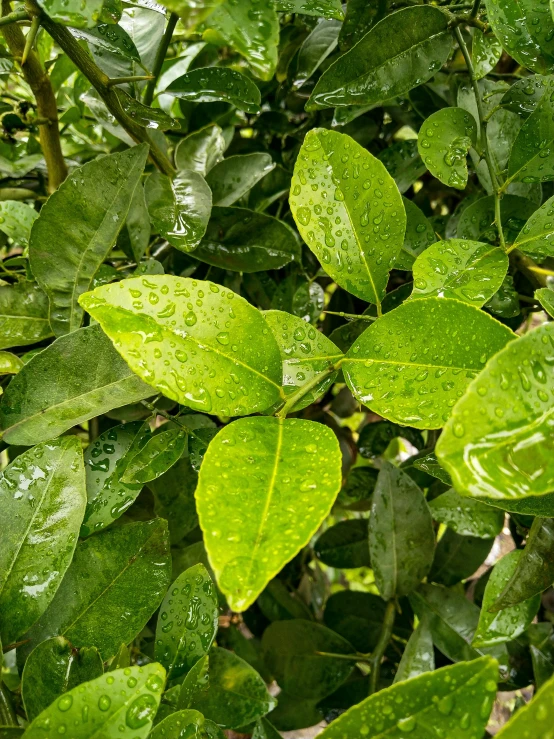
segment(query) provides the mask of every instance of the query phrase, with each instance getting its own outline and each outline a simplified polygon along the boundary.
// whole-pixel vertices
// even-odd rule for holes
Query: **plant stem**
[[[152,78],[146,88],[143,101],[145,105],[150,106],[154,98],[155,90],[161,71],[165,58],[168,49],[179,17],[176,13],[171,13],[168,22],[167,26],[158,48],[152,71]]]
[[[396,606],[395,602],[392,598],[387,604],[379,640],[371,656],[370,663],[371,667],[369,695],[371,695],[377,691],[379,680],[381,662],[392,635],[396,614]]]
[[[338,312],[326,310],[322,312],[325,314],[338,316],[344,318],[348,320],[359,320],[371,322],[376,321],[378,317],[361,314],[353,314],[342,312]]]
[[[6,687],[0,683],[0,725],[5,726],[18,726],[18,723],[11,697]]]
[[[330,658],[356,662],[369,662],[370,658],[369,655],[360,653],[350,654],[329,653],[327,652],[317,651],[314,653],[318,656],[328,657]]]
[[[143,81],[151,80],[152,79],[151,75],[146,75],[142,76],[129,76],[125,77],[109,78],[108,83],[107,83],[109,87],[117,86],[117,85],[136,82]]]
[[[0,19],[0,26],[4,26],[16,23],[20,21],[26,20],[30,20],[29,14],[25,11],[19,11],[15,12],[9,12],[3,15]]]
[[[25,47],[22,55],[21,62],[21,66],[24,66],[29,55],[32,50],[34,44],[39,30],[40,30],[40,19],[35,16],[32,20],[31,26],[27,34],[25,43]]]
[[[30,50],[25,64],[22,68],[23,74],[36,99],[38,117],[49,120],[49,124],[39,127],[39,137],[48,172],[48,192],[53,193],[67,176],[68,170],[62,153],[59,130],[57,105],[50,79],[43,69],[38,57],[34,52]],[[22,30],[14,23],[3,26],[3,34],[11,54],[16,58],[22,58],[25,52],[26,40]],[[21,13],[17,14],[10,13],[11,7],[11,0],[2,0],[2,20],[15,15],[21,16]],[[30,17],[25,12],[25,17]]]
[[[481,2],[481,0],[474,0],[473,6],[470,13],[470,18],[476,18],[479,13]]]
[[[496,170],[489,150],[487,134],[487,121],[484,112],[483,104],[480,93],[478,82],[470,55],[459,26],[454,27],[454,34],[464,57],[476,99],[480,128],[480,146],[486,162],[493,190],[495,205],[495,219],[502,249],[506,252],[506,244],[502,226],[501,213],[501,190],[496,173]]]
[[[332,365],[325,370],[317,374],[309,381],[288,397],[285,403],[281,409],[275,413],[276,417],[281,418],[285,418],[295,405],[300,400],[323,380],[327,377],[335,372],[340,366],[342,360],[339,360],[336,364]]]

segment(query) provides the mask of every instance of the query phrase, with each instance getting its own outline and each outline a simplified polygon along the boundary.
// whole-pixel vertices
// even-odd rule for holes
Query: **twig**
[[[15,12],[10,12],[4,13],[0,20],[0,26],[5,26],[17,23],[17,22],[25,20],[30,20],[29,14],[25,11],[19,11]]]
[[[317,374],[309,381],[288,397],[285,403],[281,409],[274,414],[279,418],[285,418],[295,405],[299,401],[309,392],[317,386],[324,379],[335,372],[340,367],[342,360],[339,360],[336,364],[332,365],[325,370]]]
[[[171,12],[167,26],[158,48],[152,71],[152,77],[146,88],[143,101],[145,105],[150,106],[154,98],[155,90],[163,65],[167,51],[171,42],[176,25],[179,19],[177,14]]]
[[[152,79],[152,75],[144,75],[142,76],[128,76],[113,78],[109,78],[107,83],[108,87],[116,86],[122,84],[137,82],[142,81],[147,81]]]
[[[29,55],[32,49],[36,39],[37,34],[40,29],[40,19],[37,17],[33,17],[30,29],[26,37],[25,43],[25,47],[22,55],[21,62],[22,67],[24,66]]]
[[[391,599],[387,604],[379,640],[371,656],[371,668],[369,694],[371,695],[377,691],[379,680],[381,662],[392,635],[396,614],[396,606],[395,601]]]

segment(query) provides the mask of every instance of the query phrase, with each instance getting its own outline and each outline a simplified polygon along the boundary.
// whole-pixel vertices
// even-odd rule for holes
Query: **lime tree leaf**
[[[554,72],[554,24],[550,10],[547,3],[538,3],[533,0],[519,0],[515,3],[510,0],[486,0],[486,5],[488,20],[496,36],[507,51],[519,64],[539,74],[546,74]]]
[[[198,564],[183,572],[171,585],[161,605],[156,628],[155,647],[155,659],[165,666],[170,680],[187,673],[203,657],[208,653],[217,632],[218,624],[218,601],[216,589],[208,572],[202,564]]]
[[[206,181],[211,189],[214,205],[221,206],[230,206],[242,197],[260,180],[275,168],[275,164],[268,153],[253,153],[249,154],[230,156],[214,166],[207,176]]]
[[[385,616],[386,604],[380,597],[372,593],[347,590],[342,590],[331,595],[325,604],[324,619],[325,625],[344,638],[357,649],[365,653],[372,651],[378,643],[383,621]],[[408,636],[411,631],[411,624],[406,621],[402,624],[400,615],[395,623],[400,626],[400,632],[403,638]]]
[[[539,301],[541,305],[544,309],[550,316],[554,318],[554,291],[549,288],[542,288],[535,291],[535,296]]]
[[[509,329],[474,307],[458,301],[439,298],[425,298],[404,303],[372,324],[350,348],[342,365],[347,384],[356,397],[375,412],[394,422],[421,428],[439,428],[451,415],[452,407],[476,375],[481,372],[488,359],[515,337]]]
[[[486,586],[483,598],[481,612],[477,629],[471,644],[476,647],[484,647],[512,640],[524,632],[536,616],[540,606],[541,600],[540,594],[511,607],[492,613],[489,610],[512,577],[523,554],[523,550],[514,550],[503,557],[495,565]]]
[[[266,718],[261,718],[257,723],[252,736],[252,739],[282,739],[281,735]]]
[[[339,46],[341,50],[346,51],[356,44],[369,30],[375,24],[382,19],[387,12],[388,8],[385,0],[349,0],[347,4],[345,16],[339,38]]]
[[[38,3],[48,15],[51,18],[57,22],[73,27],[91,27],[96,26],[99,20],[104,0],[89,0],[85,3],[80,0],[38,0]]]
[[[206,231],[211,212],[212,198],[211,190],[202,176],[196,172],[182,171],[173,180],[158,172],[151,174],[145,182],[145,195],[148,209],[153,226],[171,245],[182,251],[187,252],[194,250]]]
[[[209,685],[209,656],[207,655],[198,660],[185,676],[181,684],[176,704],[177,710],[188,709],[194,696],[200,691],[206,689]]]
[[[412,270],[415,259],[429,246],[438,240],[432,224],[418,207],[410,200],[403,198],[407,219],[406,230],[402,249],[396,258],[394,264],[395,269],[408,270]]]
[[[34,222],[38,217],[38,213],[30,206],[19,201],[4,200],[0,202],[0,230],[8,236],[13,241],[16,246],[27,246],[32,226]]]
[[[343,569],[365,567],[370,567],[370,558],[368,536],[368,523],[366,519],[352,519],[339,522],[325,531],[317,540],[314,545],[314,552],[320,561],[329,566]]]
[[[248,113],[255,114],[260,111],[261,96],[260,91],[253,81],[236,71],[229,68],[217,67],[210,67],[193,70],[171,82],[165,93],[181,99],[196,103],[217,102],[227,102]]]
[[[221,128],[216,124],[212,124],[190,134],[180,141],[175,150],[175,164],[178,170],[191,170],[205,176],[218,162],[222,160],[226,149],[226,142]]]
[[[23,280],[12,286],[0,286],[0,349],[29,345],[43,340],[53,335],[48,316],[48,298],[39,286],[29,281]]]
[[[126,114],[140,125],[147,128],[160,131],[166,131],[172,129],[181,130],[181,123],[177,118],[172,118],[159,108],[152,108],[143,104],[139,101],[132,97],[123,90],[115,88],[118,100],[121,107]]]
[[[262,643],[264,660],[280,687],[288,693],[298,697],[318,700],[331,694],[348,678],[352,671],[355,663],[332,655],[353,655],[355,651],[351,644],[345,639],[325,626],[302,619],[290,619],[273,622],[264,632]],[[322,652],[330,656],[323,656]]]
[[[128,257],[139,263],[144,256],[149,244],[151,227],[144,192],[144,188],[140,183],[136,188],[132,198],[130,208],[124,226],[119,235],[117,242],[117,247],[122,249]]]
[[[411,298],[430,297],[453,298],[471,304],[478,308],[484,305],[498,291],[507,273],[509,262],[507,254],[499,248],[484,243],[461,239],[452,239],[438,242],[430,246],[418,256],[413,266],[414,287]]]
[[[209,657],[209,683],[206,689],[195,694],[191,700],[191,708],[200,712],[208,719],[213,721],[221,727],[239,729],[264,716],[276,706],[276,699],[269,694],[262,678],[252,667],[234,653],[221,648],[212,648]]]
[[[187,433],[182,430],[172,428],[153,435],[145,444],[129,461],[121,478],[122,483],[133,484],[142,484],[156,479],[162,475],[176,463],[183,454],[187,446]]]
[[[502,45],[493,33],[489,32],[485,34],[478,29],[473,29],[472,46],[472,59],[476,78],[481,79],[494,69],[502,54]]]
[[[311,421],[259,417],[238,420],[223,428],[211,442],[201,467],[196,495],[198,513],[210,562],[220,587],[233,610],[242,611],[251,605],[267,584],[300,549],[305,546],[328,514],[341,486],[341,457],[336,436],[327,427]],[[219,491],[222,469],[228,475],[228,494],[222,499]],[[304,514],[300,520],[294,512],[302,507]]]
[[[306,106],[309,111],[335,106],[357,105],[371,105],[406,93],[411,89],[429,80],[447,60],[451,52],[452,43],[448,28],[448,17],[440,9],[429,6],[418,6],[399,10],[389,15],[378,23],[351,49],[330,66],[318,81]]]
[[[324,372],[343,357],[342,352],[325,335],[308,324],[304,320],[283,311],[265,311],[264,317],[270,327],[279,346],[283,363],[283,386],[286,394],[290,395],[300,387],[313,380],[317,374]],[[334,383],[338,374],[338,370],[323,379],[299,401],[295,405],[291,412],[297,411],[317,401]]]
[[[490,553],[494,543],[494,539],[460,535],[450,528],[447,528],[438,542],[432,567],[427,580],[450,587],[472,576],[485,561]]]
[[[458,238],[494,243],[498,233],[495,222],[494,196],[488,196],[470,204],[460,216],[456,234]],[[507,243],[513,242],[524,225],[537,208],[536,204],[525,198],[512,195],[505,195],[501,202],[501,214],[504,234]]]
[[[431,453],[424,456],[420,457],[414,461],[414,467],[423,471],[439,480],[449,486],[453,485],[449,474],[440,466],[434,453]]]
[[[522,739],[525,735],[546,738],[552,727],[551,716],[551,707],[554,696],[554,677],[548,680],[528,703],[520,709],[496,735],[500,739]]]
[[[424,617],[410,637],[405,648],[394,679],[394,683],[405,681],[418,676],[426,672],[431,672],[435,670],[434,648],[431,633],[428,624],[428,618]]]
[[[514,181],[528,183],[554,180],[554,105],[551,99],[552,84],[550,84],[536,109],[522,125],[512,147],[508,163],[508,175],[504,187]]]
[[[28,718],[31,721],[63,694],[84,682],[88,682],[103,674],[103,662],[98,652],[94,647],[75,650],[67,640],[61,637],[54,637],[44,641],[35,648],[26,661],[22,677],[22,696]]]
[[[147,145],[141,145],[90,162],[75,170],[45,204],[31,231],[29,250],[31,270],[50,299],[50,321],[55,334],[59,336],[79,329],[84,312],[78,303],[79,296],[90,289],[93,278],[114,244],[126,218],[134,192],[144,168],[148,152]]]
[[[477,137],[477,127],[474,117],[461,108],[449,107],[440,110],[434,113],[423,123],[418,136],[418,150],[429,171],[438,179],[445,184],[461,190],[465,189],[468,180],[467,155],[471,147],[475,145]]]
[[[72,33],[76,38],[87,42],[100,57],[106,52],[110,55],[141,64],[141,60],[139,52],[132,38],[121,25],[105,24],[99,24],[92,28],[71,28]]]
[[[214,206],[205,235],[193,255],[197,259],[217,267],[234,271],[249,273],[281,268],[292,261],[301,262],[301,252],[297,236],[286,223],[268,215],[243,208]]]
[[[426,171],[426,167],[418,151],[417,144],[417,140],[409,139],[392,143],[389,147],[381,151],[378,157],[383,163],[395,181],[400,192],[404,194]]]
[[[267,409],[281,397],[281,360],[278,346],[260,312],[232,291],[210,282],[177,277],[156,275],[125,280],[98,288],[81,299],[84,307],[101,325],[133,371],[169,398],[196,410],[227,416],[244,415]],[[256,335],[256,342],[251,341],[251,335]]]
[[[155,725],[148,739],[166,739],[174,737],[186,737],[189,739],[199,739],[210,736],[203,731],[205,723],[203,715],[197,711],[193,710],[183,710],[172,713]]]
[[[197,474],[192,464],[193,446],[197,436],[190,436],[189,441],[189,456],[183,455],[180,460],[159,478],[149,481],[148,486],[154,497],[154,510],[156,515],[167,520],[172,544],[179,542],[198,525],[194,495],[197,483]],[[214,432],[218,429],[200,429],[194,433],[198,435],[207,431]],[[201,448],[203,453],[208,442]]]
[[[342,20],[344,16],[340,0],[278,0],[274,3],[276,11],[286,13],[298,13],[306,15],[319,16],[327,18],[334,18],[338,20]]]
[[[499,500],[518,499],[550,493],[554,488],[554,459],[551,453],[551,427],[554,410],[552,400],[554,389],[554,323],[545,324],[510,343],[490,360],[480,376],[473,381],[455,407],[452,416],[446,425],[436,449],[439,461],[451,475],[455,488],[462,494]]]
[[[33,625],[49,605],[71,561],[74,552],[86,502],[85,479],[82,454],[79,440],[75,437],[63,437],[58,440],[36,446],[17,457],[3,472],[0,478],[0,504],[4,521],[0,549],[0,637],[4,644],[13,643]]]
[[[394,182],[382,163],[347,135],[316,128],[308,133],[300,151],[293,175],[290,205],[300,233],[331,278],[349,292],[369,302],[380,304],[385,292],[389,272],[402,247],[406,223],[406,217],[402,199]]]
[[[513,245],[510,250],[516,248],[540,262],[549,257],[554,256],[554,196],[545,202],[540,208],[533,213],[516,238]]]
[[[24,362],[19,357],[12,353],[3,351],[0,351],[0,375],[9,375],[16,374],[24,367]]]
[[[490,539],[496,537],[502,530],[504,523],[504,513],[499,510],[471,498],[459,495],[455,490],[451,489],[428,502],[434,520],[444,524],[457,533],[463,536],[469,536]]]
[[[321,733],[321,739],[341,739],[345,737],[363,736],[368,739],[377,739],[385,734],[401,737],[408,734],[411,739],[427,739],[433,733],[453,737],[460,734],[460,728],[469,737],[482,737],[496,696],[498,669],[496,661],[487,656],[476,660],[442,668],[396,684],[371,696],[348,710]]]
[[[151,521],[133,523],[108,529],[79,543],[72,562],[49,608],[27,634],[28,641],[27,651],[45,639],[55,635],[66,637],[75,647],[96,646],[105,662],[116,654],[122,643],[128,644],[139,633],[160,603],[170,582],[171,562],[166,522],[161,519]]]
[[[334,20],[322,20],[318,22],[302,44],[297,54],[294,73],[293,87],[299,89],[309,79],[325,60],[337,47],[339,34],[342,24]]]
[[[386,461],[379,474],[373,495],[369,529],[369,547],[372,567],[379,592],[385,600],[406,595],[417,587],[429,572],[434,557],[435,539],[431,514],[423,493],[413,480],[401,470]],[[401,533],[410,530],[410,536],[406,537]]]
[[[0,405],[0,421],[4,440],[12,444],[31,445],[57,436],[74,426],[117,407],[141,400],[153,394],[151,387],[134,375],[117,353],[109,340],[98,326],[90,326],[60,338],[31,359],[13,379],[3,395]]]
[[[152,723],[158,709],[165,680],[165,671],[160,664],[152,663],[140,667],[136,666],[112,671],[66,693],[39,715],[26,730],[25,735],[31,739],[42,739],[53,731],[56,736],[66,732],[69,725],[72,739],[88,739],[95,736],[111,737],[116,736],[131,739],[146,739],[152,727]]]

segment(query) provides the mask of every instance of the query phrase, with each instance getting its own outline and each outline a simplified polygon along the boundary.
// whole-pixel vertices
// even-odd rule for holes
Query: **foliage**
[[[2,0],[0,24],[0,618],[0,737],[103,739],[219,739],[240,736],[269,739],[319,724],[323,739],[430,739],[551,737],[554,654],[552,593],[554,550],[554,4],[545,0],[291,0]],[[517,693],[514,716],[491,713],[498,692],[530,688],[537,694]]]

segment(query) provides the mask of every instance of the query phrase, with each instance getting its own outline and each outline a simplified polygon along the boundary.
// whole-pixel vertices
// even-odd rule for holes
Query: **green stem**
[[[25,47],[22,55],[21,62],[21,66],[23,67],[32,49],[36,39],[37,34],[40,29],[40,19],[35,16],[32,20],[31,26],[27,34],[25,43]]]
[[[474,0],[473,6],[471,11],[470,14],[470,18],[475,18],[478,16],[480,8],[481,2],[481,0]]]
[[[376,321],[377,317],[361,314],[361,315],[342,312],[338,312],[326,310],[322,312],[325,314],[338,316],[344,318],[348,320],[359,320],[371,322]]]
[[[396,606],[395,601],[391,599],[387,604],[379,640],[371,656],[370,664],[371,668],[369,694],[371,695],[377,691],[379,680],[381,662],[391,638],[396,615]]]
[[[18,11],[9,13],[0,18],[0,26],[5,26],[13,24],[21,21],[28,20],[32,19],[26,11]]]
[[[327,377],[334,373],[340,366],[342,360],[339,360],[336,364],[332,365],[325,370],[317,374],[308,382],[288,397],[285,403],[281,409],[275,413],[276,417],[281,418],[285,418],[295,405],[299,401],[319,384]]]
[[[145,75],[141,76],[130,76],[124,77],[110,78],[107,83],[109,87],[118,86],[116,85],[143,81],[147,81],[152,79],[152,75]]]
[[[362,653],[350,654],[329,653],[329,652],[316,651],[315,654],[318,656],[328,657],[330,658],[348,661],[359,662],[370,662],[370,656]]]
[[[155,90],[172,37],[179,18],[177,14],[171,12],[167,26],[158,48],[152,71],[152,77],[146,88],[143,101],[145,105],[150,106],[154,98]]]
[[[18,726],[18,723],[10,693],[5,686],[0,683],[0,725],[5,726]]]
[[[144,400],[140,403],[155,415],[161,416],[167,420],[173,422],[199,441],[205,446],[207,447],[208,443],[194,432],[194,431],[181,422],[176,416],[173,416],[165,411],[157,408],[154,404]]]

